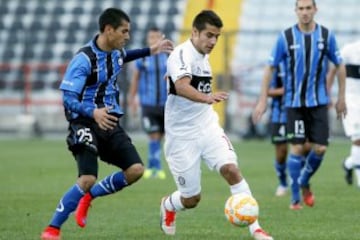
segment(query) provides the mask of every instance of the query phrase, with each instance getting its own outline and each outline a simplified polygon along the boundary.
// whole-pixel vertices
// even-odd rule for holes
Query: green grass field
[[[360,191],[354,187],[350,187],[345,184],[341,167],[341,161],[347,154],[350,146],[348,141],[337,141],[331,143],[321,169],[313,179],[312,184],[316,197],[316,205],[313,209],[305,207],[300,211],[292,211],[288,209],[290,197],[276,198],[274,192],[277,183],[273,167],[273,146],[267,141],[240,142],[234,141],[243,173],[260,205],[260,224],[273,235],[275,240],[321,240],[360,239],[358,224],[360,220],[359,207]],[[176,189],[173,180],[169,174],[167,180],[143,179],[131,187],[111,196],[96,199],[90,211],[87,228],[82,229],[77,227],[72,215],[62,228],[63,240],[85,239],[89,240],[148,239],[152,240],[165,239],[191,240],[205,239],[209,240],[228,239],[251,240],[248,230],[235,227],[226,221],[223,212],[224,203],[229,195],[229,189],[223,180],[215,173],[204,167],[202,179],[202,200],[197,208],[179,213],[177,219],[177,233],[175,237],[164,236],[159,228],[159,204],[161,197]],[[65,140],[0,140],[0,239],[9,240],[29,240],[38,239],[41,232],[48,223],[61,196],[76,180],[76,163],[66,149]],[[116,168],[100,163],[100,178],[110,173]],[[146,144],[143,139],[135,142],[144,160],[146,156]]]

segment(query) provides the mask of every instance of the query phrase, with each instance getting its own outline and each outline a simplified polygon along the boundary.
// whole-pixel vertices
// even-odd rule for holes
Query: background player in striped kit
[[[352,143],[350,153],[343,163],[343,168],[345,172],[345,180],[350,186],[353,182],[353,170],[354,168],[357,181],[357,187],[360,187],[360,103],[360,66],[360,40],[347,44],[342,48],[341,52],[346,68],[346,87],[345,96],[347,107],[347,117],[342,121],[346,136],[350,138]],[[333,65],[329,73],[329,83],[331,87],[335,77],[336,69]]]
[[[291,145],[287,165],[291,181],[292,198],[290,208],[296,210],[301,209],[300,198],[300,187],[301,189],[304,203],[311,207],[315,204],[315,198],[310,188],[310,179],[319,168],[327,148],[329,135],[328,110],[329,97],[327,92],[326,77],[329,60],[335,64],[339,81],[339,91],[336,109],[338,118],[344,117],[346,110],[344,94],[345,90],[345,68],[339,52],[334,34],[330,30],[314,21],[314,17],[317,11],[315,0],[296,0],[295,9],[298,19],[298,23],[281,32],[274,47],[265,71],[259,101],[253,113],[254,122],[259,121],[266,108],[266,101],[269,84],[273,70],[280,62],[285,61],[287,72],[285,87],[285,105],[287,109],[287,137]],[[312,149],[306,158],[305,165],[302,169],[302,160],[304,156],[304,147],[307,139],[312,145]]]
[[[129,92],[129,106],[133,114],[137,113],[138,102],[135,96],[139,97],[141,109],[142,127],[149,137],[148,150],[148,159],[147,168],[144,173],[143,178],[155,177],[161,179],[165,179],[166,175],[161,165],[161,140],[163,139],[164,131],[164,108],[167,95],[167,91],[166,82],[164,78],[166,73],[166,63],[168,55],[165,53],[161,53],[156,55],[150,56],[136,60],[130,87]],[[149,47],[161,39],[163,34],[157,27],[153,27],[148,30],[146,40]]]
[[[275,157],[274,166],[279,182],[278,186],[275,193],[276,196],[283,196],[286,194],[288,185],[287,180],[286,165],[286,161],[288,149],[287,141],[286,136],[286,112],[283,95],[284,95],[284,87],[283,87],[286,75],[284,63],[280,63],[276,68],[273,74],[268,92],[268,96],[271,97],[271,104],[270,125],[271,141],[275,148]]]

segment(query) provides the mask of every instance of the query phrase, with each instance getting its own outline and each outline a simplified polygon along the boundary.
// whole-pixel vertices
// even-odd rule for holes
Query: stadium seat
[[[45,15],[47,12],[47,10],[44,5],[40,4],[42,5],[38,5],[34,10],[34,15],[40,17],[39,15]]]
[[[22,5],[18,5],[15,9],[15,14],[19,16],[20,15],[25,15],[28,11],[27,7],[26,6],[21,4]]]

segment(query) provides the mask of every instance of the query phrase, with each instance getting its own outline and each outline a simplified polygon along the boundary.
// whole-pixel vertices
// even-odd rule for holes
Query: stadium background
[[[131,42],[127,45],[128,49],[144,46],[144,35],[148,27],[155,25],[162,29],[166,35],[176,43],[183,41],[189,36],[192,18],[202,9],[211,8],[221,16],[224,22],[223,35],[210,58],[215,78],[214,86],[231,92],[228,103],[215,105],[220,115],[222,123],[229,133],[244,134],[248,127],[248,118],[258,95],[263,66],[279,31],[295,23],[294,0],[138,0],[88,0],[84,1],[64,0],[0,0],[0,135],[5,136],[11,135],[26,137],[38,134],[65,133],[67,124],[64,118],[58,86],[67,63],[75,51],[90,39],[97,31],[97,19],[100,12],[107,7],[119,7],[126,11],[131,18]],[[319,10],[315,20],[335,31],[340,46],[359,37],[360,18],[356,15],[360,12],[359,0],[317,0]],[[119,78],[119,84],[123,90],[121,100],[126,108],[126,93],[131,73],[132,64],[128,64]],[[130,131],[136,131],[140,129],[139,119],[126,115],[122,120],[125,127]],[[330,113],[332,135],[342,136],[343,132],[340,122],[335,120],[333,108]],[[263,125],[267,120],[265,115]]]

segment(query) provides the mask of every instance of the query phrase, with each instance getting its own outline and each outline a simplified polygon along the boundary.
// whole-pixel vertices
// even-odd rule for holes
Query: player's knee
[[[92,175],[81,175],[78,179],[78,181],[77,182],[81,189],[86,192],[90,191],[91,187],[95,184],[96,180],[96,176]]]
[[[320,155],[321,155],[325,154],[327,147],[328,146],[320,145],[315,145],[314,150],[315,154]]]
[[[201,199],[201,195],[199,193],[198,195],[188,198],[183,198],[182,202],[183,204],[186,209],[195,208],[197,206]]]
[[[137,180],[141,178],[144,172],[144,166],[142,164],[138,163],[136,164],[134,164],[124,171],[125,175],[125,176],[128,183],[129,184],[136,182]]]

